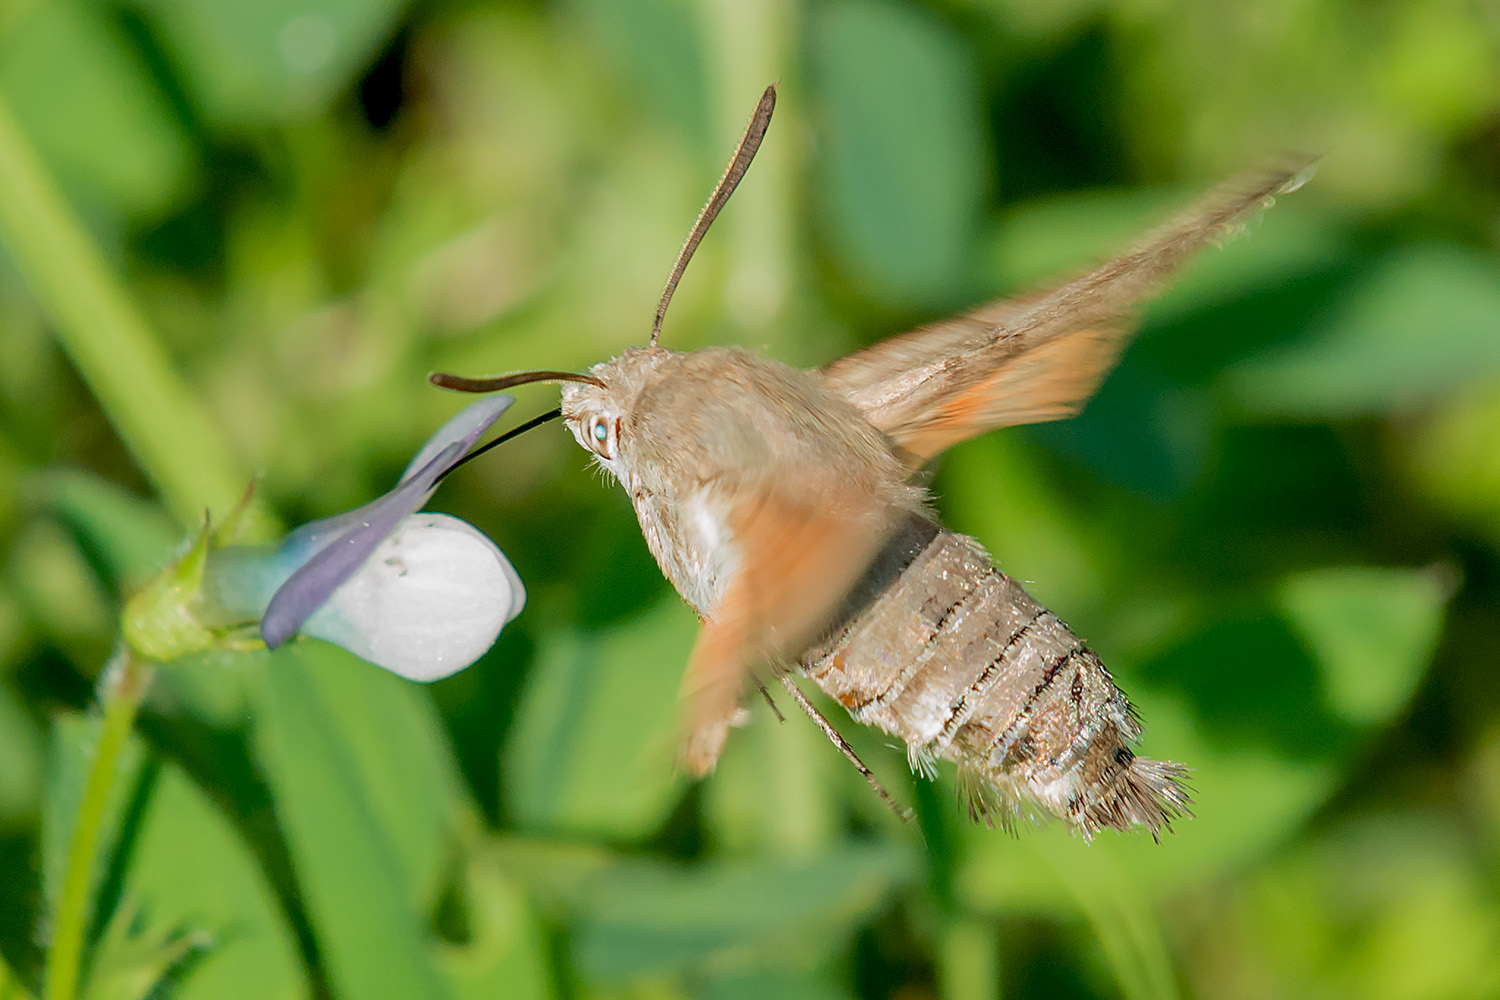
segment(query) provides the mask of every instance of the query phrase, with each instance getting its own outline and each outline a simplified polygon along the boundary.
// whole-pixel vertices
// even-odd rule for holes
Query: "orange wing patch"
[[[890,518],[872,506],[870,498],[849,494],[815,506],[772,493],[747,501],[729,518],[742,559],[720,602],[700,632],[683,679],[681,690],[684,734],[683,767],[694,776],[703,776],[713,769],[754,663],[796,650],[814,637],[879,550],[888,533]]]
[[[1073,414],[1093,392],[1116,359],[1140,304],[1159,290],[1171,274],[1198,251],[1232,237],[1278,194],[1294,190],[1306,179],[1311,160],[1293,158],[1225,184],[1123,254],[1070,281],[1030,296],[993,302],[956,317],[887,340],[828,365],[820,371],[828,386],[845,398],[896,444],[904,461],[917,466],[950,445],[993,428],[1061,418]]]
[[[1110,329],[1084,329],[1058,338],[1019,355],[989,377],[942,400],[931,413],[886,430],[889,437],[919,465],[950,446],[994,428],[1063,419],[1077,413],[1115,363],[1125,339],[1123,326]]]

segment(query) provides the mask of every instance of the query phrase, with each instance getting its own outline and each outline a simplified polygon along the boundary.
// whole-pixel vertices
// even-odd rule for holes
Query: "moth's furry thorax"
[[[636,347],[589,370],[604,386],[570,383],[563,388],[563,416],[575,438],[620,482],[631,498],[650,549],[667,576],[700,614],[708,614],[739,557],[731,521],[736,513],[773,495],[809,509],[846,508],[849,517],[887,517],[889,512],[922,508],[923,492],[907,483],[910,472],[893,454],[886,440],[845,397],[828,389],[820,376],[735,348],[712,348],[691,352]],[[589,433],[596,419],[610,427],[611,452],[589,444]]]

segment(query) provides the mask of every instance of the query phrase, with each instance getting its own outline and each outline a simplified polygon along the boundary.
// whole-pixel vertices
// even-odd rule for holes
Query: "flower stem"
[[[69,845],[66,869],[48,951],[43,1000],[74,1000],[77,994],[93,867],[98,853],[98,841],[121,754],[126,744],[134,718],[152,676],[152,666],[126,647],[112,661],[101,680],[99,696],[103,711],[98,739]]]
[[[198,523],[206,506],[222,516],[233,508],[249,478],[236,470],[199,407],[171,367],[170,360],[77,217],[72,212],[4,102],[0,98],[0,234],[59,339],[123,441],[184,525]]]

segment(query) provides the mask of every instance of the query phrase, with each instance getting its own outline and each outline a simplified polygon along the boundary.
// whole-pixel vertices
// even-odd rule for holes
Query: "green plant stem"
[[[68,849],[67,864],[48,951],[43,1000],[73,1000],[77,995],[93,868],[98,852],[98,841],[120,757],[130,733],[132,722],[153,674],[152,666],[125,647],[106,670],[99,689],[102,714],[99,735]]]
[[[123,441],[184,526],[199,522],[206,507],[222,515],[232,509],[249,479],[233,467],[233,463],[124,288],[62,196],[4,102],[0,98],[0,234],[64,347]]]

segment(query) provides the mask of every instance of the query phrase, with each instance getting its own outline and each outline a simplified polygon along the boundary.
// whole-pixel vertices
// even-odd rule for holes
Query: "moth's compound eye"
[[[603,416],[594,416],[589,422],[585,435],[587,444],[597,454],[606,459],[613,459],[612,446],[609,423]]]

